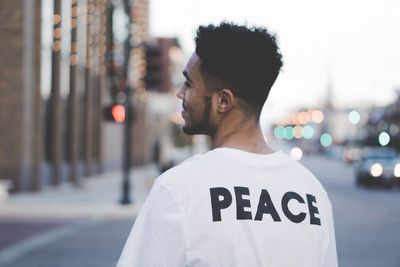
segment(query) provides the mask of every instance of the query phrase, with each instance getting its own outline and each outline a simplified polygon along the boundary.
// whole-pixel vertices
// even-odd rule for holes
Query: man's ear
[[[227,89],[223,89],[218,92],[217,108],[217,112],[220,113],[225,113],[230,110],[233,106],[234,105],[235,97],[231,90]]]

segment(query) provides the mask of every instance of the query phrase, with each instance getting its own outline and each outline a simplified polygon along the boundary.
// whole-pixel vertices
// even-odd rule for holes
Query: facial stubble
[[[212,131],[210,123],[211,113],[211,96],[204,96],[204,109],[202,118],[200,122],[194,125],[190,126],[184,126],[182,130],[185,134],[189,135],[202,134],[211,135]]]

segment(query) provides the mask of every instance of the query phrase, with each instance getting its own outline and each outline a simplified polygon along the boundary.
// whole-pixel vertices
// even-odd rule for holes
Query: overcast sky
[[[279,118],[289,111],[301,107],[315,107],[324,99],[329,79],[333,88],[333,103],[341,107],[359,107],[367,105],[381,105],[394,101],[395,89],[400,87],[400,1],[396,0],[304,0],[300,1],[296,0],[246,0],[150,0],[150,31],[153,36],[175,36],[179,38],[186,54],[190,55],[194,48],[193,39],[196,27],[201,24],[216,23],[225,20],[252,25],[261,25],[277,33],[285,66],[274,87],[264,109],[264,118],[270,120]]]

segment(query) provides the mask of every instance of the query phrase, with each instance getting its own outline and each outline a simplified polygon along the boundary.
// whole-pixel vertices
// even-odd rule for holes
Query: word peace
[[[210,192],[213,222],[221,221],[221,210],[229,207],[232,203],[232,194],[227,188],[221,187],[210,188]],[[267,190],[262,188],[260,195],[256,214],[254,220],[261,221],[264,215],[268,215],[272,217],[273,221],[277,222],[281,221],[281,217],[277,211],[273,202]],[[290,191],[283,194],[281,201],[281,209],[284,215],[293,223],[300,223],[304,221],[307,215],[305,212],[302,212],[295,214],[290,210],[288,205],[291,200],[296,201],[305,205],[305,201],[302,196],[295,192]],[[243,197],[250,195],[248,187],[234,187],[236,202],[237,220],[253,220],[253,217],[251,211],[244,210],[246,208],[250,208],[251,204],[250,200]],[[321,225],[321,219],[315,216],[319,214],[317,206],[315,206],[316,202],[316,197],[310,194],[306,194],[307,205],[310,216],[310,224],[315,225]]]

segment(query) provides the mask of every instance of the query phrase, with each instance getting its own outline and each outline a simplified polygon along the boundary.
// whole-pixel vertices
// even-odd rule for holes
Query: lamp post
[[[132,110],[133,110],[131,101],[132,89],[129,84],[128,79],[130,57],[131,45],[131,36],[132,38],[131,29],[132,25],[131,20],[131,0],[123,0],[124,8],[125,12],[128,17],[127,30],[128,34],[125,40],[124,49],[124,61],[123,76],[126,96],[125,101],[125,120],[124,139],[123,162],[123,173],[122,192],[122,196],[120,202],[121,204],[126,205],[132,203],[130,195],[131,186],[130,177],[130,172],[131,158],[132,150],[131,152],[132,140],[132,124],[133,120],[132,115]]]

